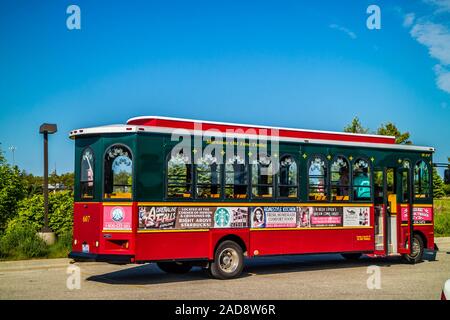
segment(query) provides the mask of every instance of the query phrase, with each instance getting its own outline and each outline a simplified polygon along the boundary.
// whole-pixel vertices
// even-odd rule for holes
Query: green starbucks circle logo
[[[218,208],[215,213],[215,218],[214,216],[215,224],[218,227],[225,227],[229,226],[230,222],[230,215],[229,211],[225,208]]]

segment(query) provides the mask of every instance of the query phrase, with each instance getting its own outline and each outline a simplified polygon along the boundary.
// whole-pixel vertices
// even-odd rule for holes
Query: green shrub
[[[435,235],[438,236],[450,236],[450,198],[444,198],[442,199],[434,199],[434,213]]]
[[[47,256],[48,248],[44,241],[37,236],[35,226],[31,223],[19,223],[16,221],[11,221],[8,226],[4,235],[0,240],[0,250],[1,256],[14,259],[21,259],[41,257]]]
[[[55,244],[49,247],[49,253],[48,257],[51,258],[60,258],[67,257],[70,252],[72,248],[72,231],[70,230],[71,231],[66,231],[62,233],[59,235]]]
[[[63,191],[61,192],[51,193],[49,196],[49,227],[58,235],[72,230],[73,222],[73,193],[70,191]],[[21,222],[28,222],[32,224],[36,230],[40,230],[43,226],[44,220],[44,202],[43,195],[38,194],[29,198],[21,200],[18,205],[18,215],[17,219]]]

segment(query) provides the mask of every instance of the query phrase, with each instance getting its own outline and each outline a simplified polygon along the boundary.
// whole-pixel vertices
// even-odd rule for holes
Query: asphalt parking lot
[[[199,267],[184,275],[168,275],[159,270],[156,265],[130,265],[120,266],[101,263],[76,263],[80,271],[80,281],[74,281],[67,269],[71,265],[69,259],[34,260],[28,261],[0,262],[0,299],[439,299],[443,283],[450,277],[450,238],[441,238],[436,241],[440,249],[434,260],[428,260],[416,265],[403,264],[398,258],[371,259],[365,258],[355,262],[349,262],[342,259],[340,255],[288,256],[273,258],[260,258],[248,260],[242,276],[237,279],[223,281],[212,279]],[[374,269],[381,276],[374,282]]]

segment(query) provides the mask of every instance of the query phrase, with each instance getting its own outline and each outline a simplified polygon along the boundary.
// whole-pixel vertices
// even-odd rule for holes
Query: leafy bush
[[[2,257],[7,257],[17,259],[22,259],[40,257],[46,256],[48,252],[48,248],[44,241],[37,236],[35,226],[31,223],[17,223],[17,221],[9,224],[4,235],[0,240],[0,253]]]
[[[67,257],[72,248],[72,231],[70,230],[71,231],[66,231],[62,233],[59,235],[55,244],[49,247],[49,253],[48,257],[50,258],[54,258]]]
[[[73,193],[70,191],[64,191],[49,194],[49,227],[58,235],[72,230],[73,222]],[[44,220],[44,202],[43,195],[37,194],[29,198],[21,200],[18,205],[18,215],[15,220],[21,223],[25,221],[31,223],[36,230],[40,230],[43,226]]]
[[[434,199],[434,214],[435,232],[435,236],[450,236],[450,198],[444,198],[442,199]]]
[[[0,149],[0,232],[4,232],[8,221],[16,215],[18,201],[24,198],[26,193],[26,188],[25,183],[17,166],[13,167],[7,164],[6,160],[3,155],[3,153]]]

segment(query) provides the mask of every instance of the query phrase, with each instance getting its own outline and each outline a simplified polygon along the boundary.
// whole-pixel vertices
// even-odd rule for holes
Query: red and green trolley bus
[[[432,147],[394,144],[396,137],[261,126],[150,116],[133,118],[125,124],[79,129],[70,132],[70,137],[75,140],[75,191],[73,249],[69,256],[76,261],[99,261],[122,264],[155,262],[165,272],[182,273],[197,265],[207,268],[211,275],[220,279],[236,278],[242,271],[245,257],[304,254],[339,253],[346,258],[355,259],[364,254],[372,257],[402,255],[405,261],[412,263],[420,261],[425,249],[434,250],[432,191]]]

